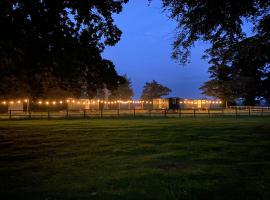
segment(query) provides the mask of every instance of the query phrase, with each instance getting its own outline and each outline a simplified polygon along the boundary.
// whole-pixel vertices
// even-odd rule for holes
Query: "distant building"
[[[153,99],[153,109],[214,109],[221,108],[222,104],[223,103],[219,100],[214,100],[196,99],[184,99],[175,97],[173,98],[165,98]]]
[[[153,109],[168,109],[169,107],[169,99],[165,98],[159,98],[157,99],[153,99]]]

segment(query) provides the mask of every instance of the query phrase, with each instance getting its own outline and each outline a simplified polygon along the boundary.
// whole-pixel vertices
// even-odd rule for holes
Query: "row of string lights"
[[[48,101],[50,100],[38,100],[34,102],[32,100],[31,103],[35,103],[41,105],[61,105],[65,103],[72,104],[76,104],[80,105],[80,104],[84,105],[95,104],[100,104],[98,103],[111,105],[118,104],[153,104],[153,101],[148,100],[129,100],[125,101],[121,100],[114,101],[96,100],[80,100],[68,99],[66,100],[57,100],[59,101],[54,100]],[[185,100],[178,103],[183,104],[222,104],[222,101],[212,100]],[[4,105],[11,105],[16,104],[29,103],[29,100],[27,99],[23,99],[25,100],[20,100],[2,101],[3,106]]]
[[[54,100],[48,101],[50,100],[43,100],[31,101],[31,103],[35,103],[41,105],[49,105],[66,104],[64,103],[73,104],[80,104],[84,105],[89,104],[100,104],[98,103],[105,104],[131,104],[129,103],[138,104],[142,104],[140,103],[148,104],[152,104],[152,101],[148,101],[140,100],[136,101],[130,100],[125,101],[121,100],[114,101],[96,100],[75,100],[68,99],[66,100],[57,100],[59,101]],[[4,105],[11,104],[9,105],[18,104],[27,103],[30,101],[27,99],[23,99],[25,100],[20,100],[2,101],[2,104]]]

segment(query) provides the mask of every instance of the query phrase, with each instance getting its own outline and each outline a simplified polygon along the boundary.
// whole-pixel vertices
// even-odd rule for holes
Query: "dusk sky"
[[[115,15],[115,22],[122,31],[123,32],[122,37],[117,45],[112,47],[107,47],[103,55],[104,57],[113,61],[119,74],[126,74],[131,80],[135,94],[134,98],[137,99],[140,97],[143,86],[146,81],[156,80],[157,81],[172,89],[172,93],[168,96],[174,96],[186,98],[196,98],[203,97],[199,88],[209,77],[207,72],[208,66],[207,61],[200,59],[207,45],[202,42],[196,44],[192,51],[191,63],[185,66],[181,66],[174,60],[171,57],[172,46],[171,45],[174,39],[174,32],[176,27],[176,23],[168,18],[167,14],[162,12],[161,1],[155,0],[148,6],[147,0],[130,0],[124,7],[123,11],[119,15]]]

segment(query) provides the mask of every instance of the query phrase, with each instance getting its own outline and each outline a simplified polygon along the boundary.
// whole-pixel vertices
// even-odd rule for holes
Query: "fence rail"
[[[27,111],[17,110],[10,110],[4,113],[0,113],[0,119],[4,120],[5,119],[13,120],[14,119],[58,119],[81,118],[88,119],[93,118],[124,117],[150,117],[148,118],[156,117],[160,117],[167,118],[172,117],[176,118],[189,117],[197,118],[195,117],[233,117],[237,118],[246,116],[249,117],[255,116],[259,117],[266,116],[270,116],[270,111],[269,107],[251,108],[253,107],[231,107],[226,109],[206,109],[202,110],[196,109],[180,109],[176,110],[162,109],[103,109],[94,109],[72,110],[65,110],[55,111],[51,110],[43,111]]]

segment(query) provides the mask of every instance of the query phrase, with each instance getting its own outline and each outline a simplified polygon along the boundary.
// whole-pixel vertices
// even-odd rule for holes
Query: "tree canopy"
[[[110,99],[115,100],[120,100],[118,99],[124,100],[128,100],[132,99],[132,98],[134,94],[131,83],[131,80],[125,75],[121,77],[124,79],[121,82],[120,81],[116,90],[111,91],[111,94]]]
[[[143,89],[141,97],[141,99],[148,100],[146,99],[162,98],[160,97],[164,96],[168,95],[171,91],[172,90],[165,86],[159,83],[154,80],[151,82],[146,82]]]
[[[179,59],[179,62],[186,63],[189,57],[189,51],[196,41],[201,40],[211,42],[212,47],[221,45],[222,44],[230,45],[246,37],[246,34],[242,26],[245,21],[252,22],[254,31],[260,26],[260,22],[265,20],[264,19],[269,15],[270,1],[262,0],[184,0],[162,0],[164,9],[169,11],[171,18],[176,20],[178,24],[176,39],[174,42],[174,46],[173,57]]]
[[[210,53],[211,57],[210,62],[212,65],[209,70],[211,76],[211,80],[205,83],[202,88],[204,93],[209,95],[214,88],[219,93],[218,97],[223,96],[222,99],[227,100],[232,98],[230,97],[239,98],[245,98],[245,105],[255,105],[255,97],[264,97],[269,100],[269,95],[270,59],[270,15],[261,21],[258,27],[258,33],[255,35],[244,39],[230,46],[231,47],[218,52],[216,48]],[[212,94],[209,96],[217,96]]]
[[[164,9],[170,12],[170,17],[176,20],[178,24],[176,37],[173,47],[173,57],[183,64],[187,63],[190,58],[190,48],[199,40],[210,42],[210,48],[205,51],[204,58],[208,58],[211,65],[209,71],[211,75],[211,80],[205,83],[202,89],[204,94],[221,98],[228,101],[240,97],[244,98],[247,105],[255,105],[255,97],[265,97],[269,99],[269,72],[270,58],[269,54],[270,46],[270,1],[260,0],[218,0],[214,1],[210,0],[163,0],[163,5]],[[247,22],[252,32],[251,34],[246,34],[244,26]]]
[[[81,95],[82,88],[86,89],[89,96],[94,96],[97,89],[102,88],[105,84],[111,89],[116,88],[120,77],[116,73],[113,63],[102,58],[101,53],[106,45],[115,45],[119,40],[122,32],[117,28],[111,14],[121,12],[123,4],[129,0],[112,0],[100,1],[84,0],[72,1],[50,0],[5,0],[0,2],[0,22],[1,26],[0,39],[0,68],[1,72],[0,76],[1,84],[0,95],[7,98],[14,96],[26,96],[34,98],[55,95],[73,96],[77,97]]]

